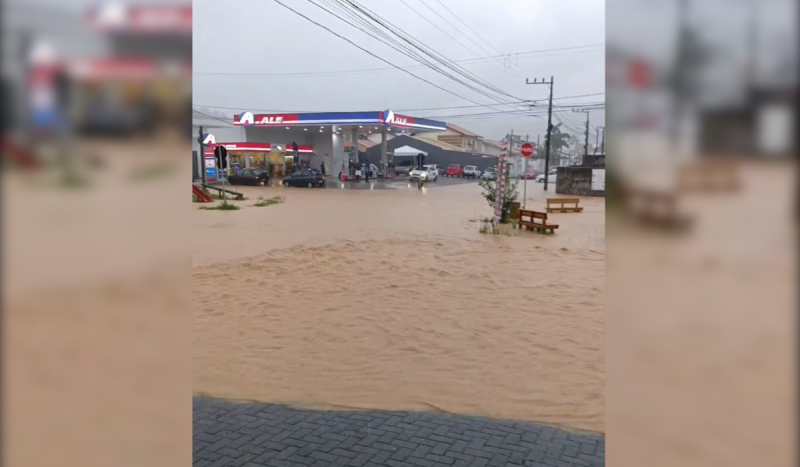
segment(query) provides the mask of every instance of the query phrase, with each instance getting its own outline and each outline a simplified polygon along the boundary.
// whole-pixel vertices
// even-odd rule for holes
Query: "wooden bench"
[[[740,189],[739,171],[736,162],[724,160],[712,160],[697,161],[679,168],[678,175],[678,185],[681,190],[685,192],[734,192]]]
[[[559,226],[554,224],[547,224],[547,213],[540,212],[529,210],[520,210],[519,213],[518,226],[521,228],[525,227],[539,231],[549,231],[553,234],[555,229],[559,228]],[[540,219],[540,223],[536,221]]]
[[[579,202],[579,198],[547,198],[546,201],[547,205],[546,209],[548,213],[557,212],[582,212],[584,208],[578,206]],[[574,206],[565,206],[565,204],[574,204]],[[560,207],[551,207],[551,205],[560,205]]]
[[[236,192],[224,189],[214,186],[206,184],[202,184],[203,187],[209,190],[216,190],[219,196],[222,196],[223,192],[227,194],[238,200],[242,200],[244,197],[243,193]]]
[[[692,220],[678,210],[678,197],[676,193],[653,190],[620,186],[618,192],[624,213],[630,218],[645,227],[654,227],[669,230],[682,230],[688,228]]]

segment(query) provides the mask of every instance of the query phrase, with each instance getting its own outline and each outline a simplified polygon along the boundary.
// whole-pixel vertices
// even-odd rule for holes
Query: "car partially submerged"
[[[463,170],[459,164],[452,164],[447,167],[447,168],[445,172],[445,176],[448,177],[462,177],[463,175]]]
[[[491,167],[489,168],[488,168],[482,173],[481,178],[483,180],[495,180],[497,177],[497,170],[495,167]]]
[[[463,168],[463,177],[468,178],[476,178],[481,176],[481,172],[476,166],[472,165],[468,165]]]
[[[439,176],[438,171],[435,165],[426,165],[421,168],[416,168],[412,170],[409,174],[409,178],[413,180],[437,181]]]
[[[301,170],[283,178],[283,185],[288,188],[292,186],[299,187],[309,187],[307,188],[322,187],[325,185],[325,181],[321,174],[317,171],[312,172],[311,170]]]

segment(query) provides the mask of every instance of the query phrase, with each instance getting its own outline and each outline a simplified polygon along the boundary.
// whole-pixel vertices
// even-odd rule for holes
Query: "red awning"
[[[119,32],[137,34],[192,34],[192,5],[134,5],[130,6],[119,3],[111,3],[100,7],[91,9],[86,16],[89,27],[106,32]]]
[[[214,149],[218,144],[223,146],[230,152],[271,152],[272,148],[272,144],[266,143],[238,142],[223,142],[210,145],[205,145],[205,155],[212,158]],[[313,153],[313,146],[307,145],[298,145],[298,152],[302,154],[308,154]],[[291,152],[291,146],[280,145],[275,147],[275,149],[281,152]]]

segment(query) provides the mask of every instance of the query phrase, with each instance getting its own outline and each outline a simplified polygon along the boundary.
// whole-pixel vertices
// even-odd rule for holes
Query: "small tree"
[[[507,223],[507,217],[511,209],[512,203],[516,202],[519,194],[518,189],[518,182],[511,182],[509,177],[510,171],[509,165],[505,166],[505,185],[504,196],[502,202],[502,210],[500,222]],[[497,193],[497,188],[498,184],[497,180],[481,180],[480,185],[483,189],[482,195],[487,201],[490,207],[494,209]]]

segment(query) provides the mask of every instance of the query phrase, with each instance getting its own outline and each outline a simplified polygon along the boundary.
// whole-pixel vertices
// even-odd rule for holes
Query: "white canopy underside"
[[[427,157],[428,153],[406,145],[406,146],[401,147],[394,150],[393,154],[395,157],[404,156],[416,156],[421,153]]]

